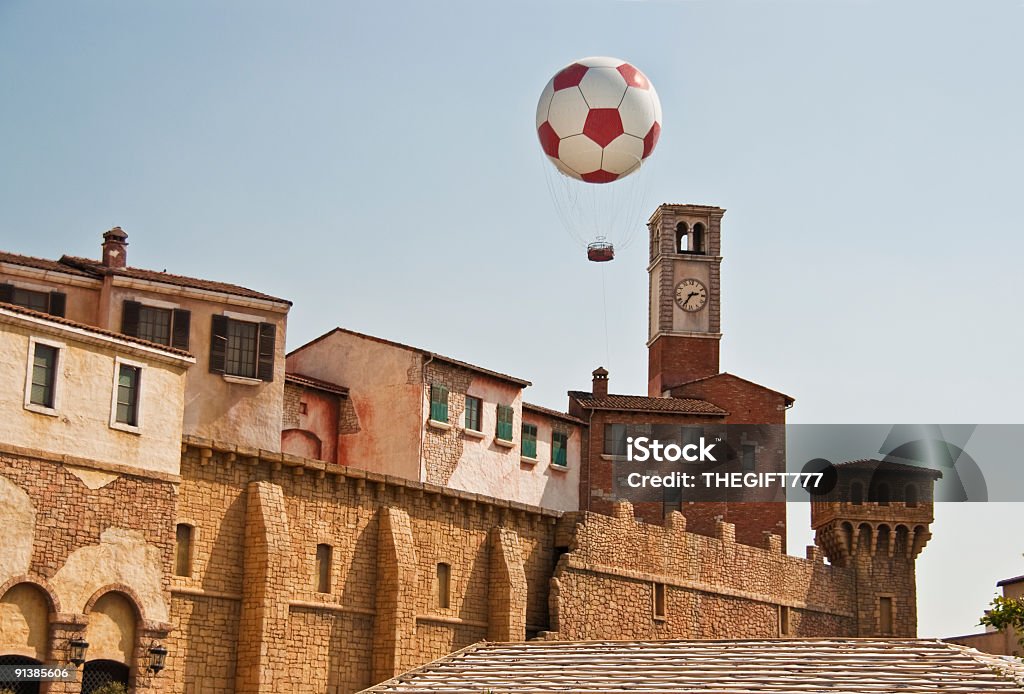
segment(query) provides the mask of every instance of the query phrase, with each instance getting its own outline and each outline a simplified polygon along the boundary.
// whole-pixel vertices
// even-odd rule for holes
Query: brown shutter
[[[274,371],[274,361],[276,342],[276,326],[272,323],[261,323],[259,333],[257,373],[257,378],[264,381],[273,381]]]
[[[189,348],[190,324],[190,310],[174,309],[172,317],[172,325],[171,346],[175,348],[187,351]]]
[[[215,373],[225,373],[226,365],[227,332],[228,320],[227,316],[215,315],[212,318],[210,357],[209,371]]]
[[[59,317],[64,317],[66,309],[66,296],[63,292],[50,291],[49,306],[48,314]]]
[[[138,330],[141,304],[135,301],[125,300],[123,303],[121,333],[129,336],[138,337]]]
[[[13,292],[14,286],[8,283],[0,284],[0,302],[8,303],[12,303],[13,296]]]

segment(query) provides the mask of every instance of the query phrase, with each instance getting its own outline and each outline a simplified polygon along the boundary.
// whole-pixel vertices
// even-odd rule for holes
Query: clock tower
[[[721,220],[725,212],[723,208],[697,205],[663,204],[654,212],[648,223],[650,238],[649,287],[649,396],[660,397],[667,390],[684,383],[719,373],[719,349],[721,336],[720,315]]]

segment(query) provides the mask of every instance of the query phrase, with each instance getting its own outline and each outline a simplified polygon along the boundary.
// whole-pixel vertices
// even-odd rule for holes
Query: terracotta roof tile
[[[600,410],[624,410],[654,413],[668,412],[673,413],[696,414],[715,416],[726,416],[728,412],[705,400],[685,398],[657,398],[642,396],[610,394],[601,398],[594,398],[593,393],[577,391],[570,391],[569,396],[577,401],[583,409]]]
[[[59,272],[74,275],[93,278],[96,276],[92,273],[88,273],[78,268],[66,265],[56,261],[12,253],[0,252],[0,262],[4,262],[43,270]]]
[[[295,384],[347,397],[349,393],[349,388],[337,384],[296,373],[288,373],[284,376],[286,381]]]
[[[725,377],[733,378],[744,382],[778,395],[784,398],[788,404],[792,404],[796,401],[793,397],[781,392],[727,372],[721,373],[695,379],[681,383],[668,390],[673,390],[697,383]]]
[[[25,308],[17,305],[0,302],[0,309],[27,316],[42,319],[65,326],[87,331],[96,334],[148,347],[181,357],[194,358],[192,354],[186,351],[157,343],[111,331],[75,321]]]
[[[820,694],[856,694],[890,692],[909,694],[976,694],[981,691],[1003,694],[1020,694],[1020,667],[1007,660],[936,640],[835,638],[829,639],[705,641],[630,641],[483,643],[474,645],[363,691],[368,692],[444,692],[452,694],[491,692],[643,692],[647,693],[698,692],[705,694],[747,694],[813,692]]]
[[[335,332],[346,334],[383,344],[415,352],[432,359],[473,371],[515,384],[521,387],[526,387],[532,385],[529,381],[506,374],[494,371],[417,347],[339,327],[332,330],[289,352],[289,356],[309,346],[327,338]]]
[[[565,420],[575,424],[586,425],[584,421],[571,415],[541,406],[525,402],[522,403],[523,410],[530,411],[548,416]]]
[[[290,301],[232,284],[131,267],[121,268],[109,268],[97,260],[65,255],[60,260],[60,265],[77,269],[98,277],[108,274],[161,283],[204,290],[219,292],[250,298],[283,303],[291,305]]]
[[[875,470],[878,469],[889,471],[921,473],[930,473],[933,478],[938,479],[942,477],[942,472],[925,466],[919,466],[890,461],[871,459],[861,459],[859,460],[847,461],[834,464],[836,467],[859,468]]]

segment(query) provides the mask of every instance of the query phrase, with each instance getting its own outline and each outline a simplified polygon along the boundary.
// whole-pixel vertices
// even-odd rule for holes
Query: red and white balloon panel
[[[662,116],[660,103],[654,87],[641,71],[625,61],[608,57],[590,57],[575,62],[562,69],[549,81],[539,100],[536,117],[537,132],[544,152],[559,170],[570,177],[591,183],[608,183],[632,174],[653,151],[660,135]]]

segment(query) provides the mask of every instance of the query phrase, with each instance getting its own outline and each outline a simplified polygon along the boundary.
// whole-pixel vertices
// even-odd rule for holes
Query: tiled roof
[[[419,353],[429,358],[483,374],[524,387],[532,385],[529,381],[506,374],[494,371],[417,347],[339,327],[332,330],[293,350],[288,355],[294,354],[300,350],[327,338],[335,332],[342,333],[383,344]]]
[[[1019,667],[1009,660],[934,640],[902,639],[835,639],[728,641],[665,641],[575,642],[541,641],[507,644],[479,643],[363,691],[403,693],[422,692],[464,693],[615,692],[730,694],[798,693],[831,694],[878,694],[896,692],[904,694],[936,694],[1021,693]]]
[[[43,270],[60,272],[68,274],[89,277],[94,277],[94,275],[74,267],[69,266],[56,261],[17,254],[4,252],[0,252],[0,262],[4,262]]]
[[[834,465],[837,467],[854,467],[875,470],[879,469],[887,471],[922,473],[930,473],[934,479],[938,479],[943,476],[941,471],[923,466],[919,466],[889,461],[870,459],[862,459],[858,460],[841,462]]]
[[[577,400],[582,408],[594,410],[624,410],[653,413],[659,413],[663,412],[674,413],[697,414],[715,416],[726,416],[728,412],[705,400],[685,398],[657,398],[642,396],[609,394],[600,398],[594,398],[593,393],[577,391],[570,391],[569,396]]]
[[[347,387],[296,373],[286,373],[285,380],[291,383],[347,397],[349,390]]]
[[[788,404],[792,404],[796,401],[793,397],[781,392],[727,372],[721,372],[721,373],[699,378],[684,382],[672,387],[671,390],[689,385],[722,377],[730,377],[744,382],[765,390],[776,394],[784,398]]]
[[[269,295],[236,285],[220,282],[131,267],[121,268],[111,268],[96,260],[65,255],[60,260],[61,265],[78,269],[98,277],[109,274],[184,287],[225,293],[250,298],[283,303],[291,305],[291,301]]]
[[[584,421],[571,415],[541,406],[525,402],[523,402],[522,406],[524,410],[530,411],[548,416],[565,420],[575,424],[586,425]]]
[[[0,302],[0,309],[27,316],[40,319],[111,338],[148,347],[181,357],[194,358],[192,354],[186,351],[100,328],[64,318],[40,312],[12,304]]]

